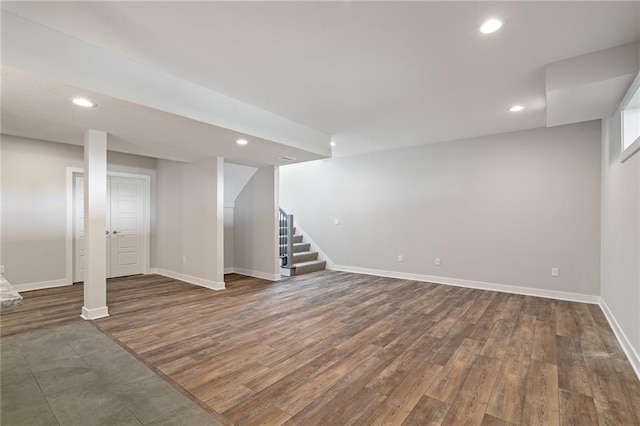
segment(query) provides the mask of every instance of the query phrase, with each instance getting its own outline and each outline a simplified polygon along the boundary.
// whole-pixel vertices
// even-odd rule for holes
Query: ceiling
[[[12,68],[2,67],[2,90],[1,123],[3,133],[70,144],[83,145],[83,135],[86,129],[102,130],[108,133],[108,150],[133,154],[189,162],[216,156],[224,157],[227,162],[255,167],[290,164],[292,161],[283,161],[278,157],[287,156],[295,158],[297,162],[312,160],[320,157],[306,151],[229,130],[201,122],[61,83],[44,79]],[[97,104],[98,108],[79,108],[69,101],[76,96],[82,96],[90,99]],[[243,138],[250,143],[246,146],[240,146],[234,142]]]
[[[4,10],[181,78],[329,134],[337,144],[333,155],[348,155],[546,126],[544,67],[549,63],[640,40],[640,2],[253,2],[1,2]],[[504,30],[484,36],[477,31],[483,20],[494,16],[506,19]],[[507,113],[507,107],[517,103],[527,108],[519,114]],[[147,125],[139,131],[143,134],[150,129]]]

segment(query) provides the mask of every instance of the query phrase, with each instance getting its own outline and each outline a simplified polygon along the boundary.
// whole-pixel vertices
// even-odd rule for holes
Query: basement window
[[[640,72],[634,81],[622,104],[621,113],[622,137],[622,154],[621,161],[623,162],[640,149]]]

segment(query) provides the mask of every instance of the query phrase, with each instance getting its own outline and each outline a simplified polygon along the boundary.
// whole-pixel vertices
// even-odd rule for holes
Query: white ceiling
[[[83,145],[83,133],[88,129],[102,130],[108,133],[108,150],[187,162],[220,155],[228,162],[256,167],[288,164],[292,162],[279,160],[280,156],[286,155],[304,161],[322,158],[310,152],[247,135],[118,99],[57,82],[43,79],[34,75],[2,66],[2,88],[1,127],[3,133],[70,144]],[[87,97],[98,104],[97,108],[79,108],[71,103],[70,99],[79,96]],[[234,142],[241,138],[248,140],[250,145],[240,146]]]
[[[329,134],[338,142],[333,155],[346,155],[545,126],[544,66],[553,62],[640,40],[640,2],[217,2],[2,2],[2,8],[28,19]],[[477,29],[484,19],[495,16],[506,19],[506,28],[492,35],[481,35]],[[516,102],[526,106],[526,110],[516,115],[507,113],[507,108]]]

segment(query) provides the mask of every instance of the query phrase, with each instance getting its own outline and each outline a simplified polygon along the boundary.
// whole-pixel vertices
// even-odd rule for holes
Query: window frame
[[[620,162],[624,162],[640,150],[640,132],[639,130],[638,135],[634,141],[630,145],[625,148],[624,121],[624,112],[631,101],[636,96],[640,96],[640,72],[639,72],[626,93],[620,105],[619,111],[620,117],[620,150],[621,148]]]

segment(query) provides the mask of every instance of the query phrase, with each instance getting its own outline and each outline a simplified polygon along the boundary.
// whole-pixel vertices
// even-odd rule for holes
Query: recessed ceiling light
[[[484,22],[480,28],[480,32],[484,34],[489,34],[497,31],[503,26],[504,22],[499,19],[493,18]]]
[[[510,112],[519,112],[523,110],[524,110],[524,106],[520,105],[514,105],[507,110]]]
[[[240,139],[235,142],[239,145],[247,145],[248,143],[248,141],[244,139]]]
[[[95,103],[85,98],[73,98],[72,101],[75,105],[88,108],[98,106]]]
[[[286,161],[296,161],[297,159],[293,157],[289,156],[283,156],[279,157],[279,160]]]
[[[333,141],[331,141],[330,144],[331,147],[335,147],[336,145],[337,144]]]

